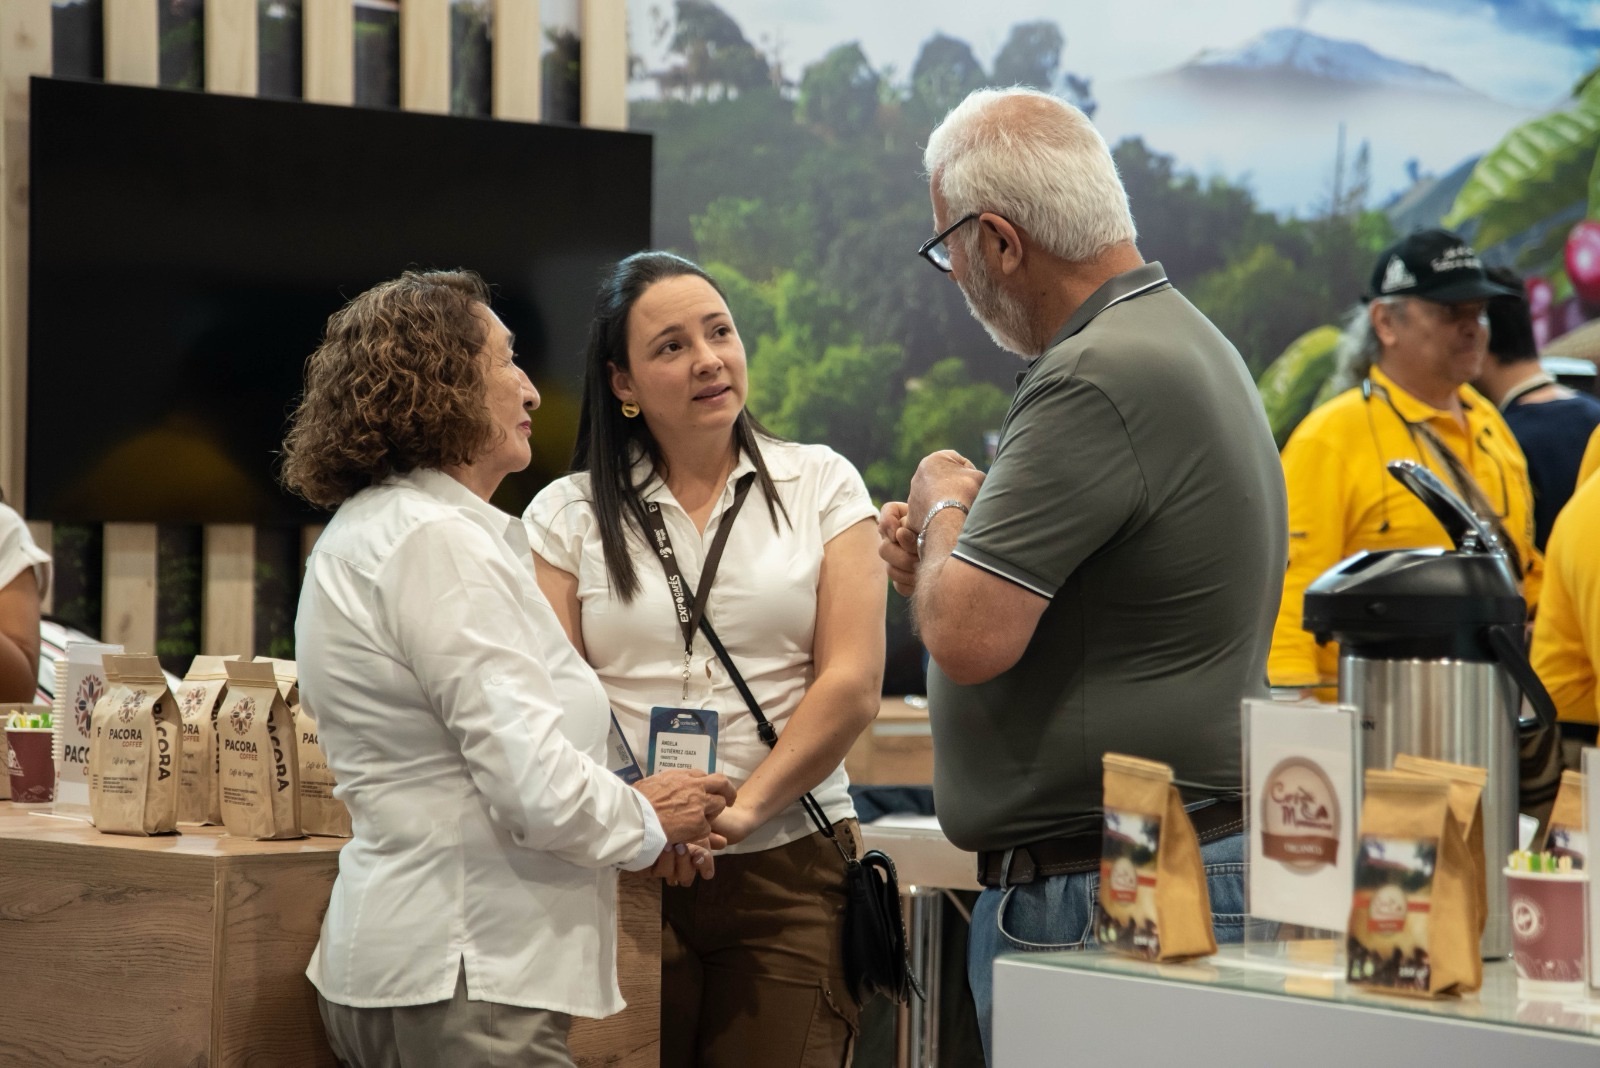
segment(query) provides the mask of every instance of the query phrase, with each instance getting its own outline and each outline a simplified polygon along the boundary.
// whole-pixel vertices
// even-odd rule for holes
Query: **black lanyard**
[[[737,482],[733,502],[721,518],[718,530],[706,555],[698,591],[690,590],[680,574],[674,550],[658,504],[649,501],[645,505],[645,516],[653,538],[653,548],[663,567],[685,643],[682,672],[683,688],[682,701],[687,699],[693,640],[701,619],[731,527],[748,494],[755,477],[755,472],[748,472]]]

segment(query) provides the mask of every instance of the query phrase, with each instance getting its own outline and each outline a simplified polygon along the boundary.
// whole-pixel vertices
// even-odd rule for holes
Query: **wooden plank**
[[[28,217],[29,76],[51,74],[51,10],[49,0],[10,0],[0,4],[0,129],[0,259],[0,491],[13,506],[26,515],[25,473]]]
[[[0,1062],[7,1065],[134,1064],[210,1064],[213,885],[212,862],[197,857],[0,837],[0,956],[15,976],[26,976],[27,997],[0,998]],[[81,823],[81,834],[104,838]],[[33,817],[32,823],[70,823]]]
[[[580,121],[586,126],[621,130],[627,127],[626,85],[628,68],[625,0],[582,0],[580,52]]]
[[[102,641],[123,644],[129,652],[154,653],[157,624],[156,608],[157,534],[155,525],[118,523],[105,525],[102,603]],[[159,33],[158,0],[104,0],[105,77],[108,82],[149,86],[159,85]]]
[[[351,0],[303,0],[303,98],[308,101],[332,104],[351,105],[354,101],[354,11]]]
[[[204,14],[205,89],[209,92],[254,96],[258,91],[258,17],[256,0],[206,0]]]
[[[304,973],[319,939],[322,920],[337,873],[337,853],[294,857],[250,856],[228,858],[220,863],[217,900],[218,930],[215,1011],[217,1026],[214,1063],[221,1065],[271,1064],[334,1068],[336,1062],[321,1024],[315,989]],[[227,994],[250,990],[247,999]]]
[[[31,536],[37,545],[42,549],[53,556],[54,551],[53,540],[53,524],[49,522],[37,521],[28,521],[27,525]],[[46,614],[53,613],[54,581],[41,599],[41,611]]]
[[[492,106],[494,118],[536,122],[541,118],[541,69],[542,29],[539,0],[495,0],[493,15]]]
[[[156,636],[157,528],[152,524],[125,523],[107,523],[104,527],[103,542],[102,641],[122,644],[128,653],[154,653]]]
[[[406,0],[400,5],[401,105],[406,110],[448,114],[450,99],[450,21],[449,0]]]
[[[204,527],[202,602],[200,652],[211,655],[241,654],[249,657],[255,653],[254,617],[255,607],[255,529],[249,525],[214,524]]]
[[[618,912],[619,932],[617,958],[619,982],[627,1007],[620,1013],[602,1020],[574,1019],[569,1044],[577,1068],[660,1068],[660,1005],[661,881],[644,873],[624,873],[618,878]]]
[[[105,81],[133,85],[155,86],[159,84],[159,35],[158,0],[104,0]]]

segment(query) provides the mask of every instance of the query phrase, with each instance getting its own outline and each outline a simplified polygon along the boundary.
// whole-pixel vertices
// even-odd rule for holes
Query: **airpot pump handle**
[[[1524,730],[1540,727],[1547,730],[1555,729],[1557,714],[1553,701],[1529,661],[1523,646],[1521,624],[1487,626],[1484,632],[1498,661],[1510,672],[1520,691],[1525,695],[1536,714],[1534,719],[1522,719],[1515,710],[1512,713],[1514,727]]]

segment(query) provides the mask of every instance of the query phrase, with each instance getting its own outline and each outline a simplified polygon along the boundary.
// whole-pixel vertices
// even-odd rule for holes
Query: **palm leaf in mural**
[[[1600,147],[1600,76],[1586,79],[1571,106],[1517,126],[1479,161],[1442,223],[1454,229],[1476,219],[1475,244],[1482,249],[1523,233],[1569,205],[1582,202],[1595,205],[1597,151]]]
[[[1341,335],[1336,326],[1324,325],[1307,332],[1292,342],[1261,376],[1258,387],[1275,441],[1281,449],[1297,425],[1312,409],[1324,387],[1334,373],[1336,348]]]

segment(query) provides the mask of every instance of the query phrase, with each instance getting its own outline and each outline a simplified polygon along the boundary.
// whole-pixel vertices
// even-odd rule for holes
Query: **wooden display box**
[[[8,995],[0,1003],[0,1065],[259,1065],[332,1066],[312,986],[304,976],[337,871],[338,838],[256,842],[227,837],[219,828],[185,827],[182,835],[149,838],[103,835],[84,822],[43,816],[0,802],[0,958],[6,965]],[[579,1021],[573,1028],[572,1047],[578,1064],[654,1068],[659,1062],[659,882],[644,876],[622,877],[619,967],[628,1010],[605,1021]]]
[[[877,719],[855,742],[844,761],[851,783],[861,785],[927,785],[932,783],[933,753],[926,706],[915,707],[899,696],[884,696]]]

